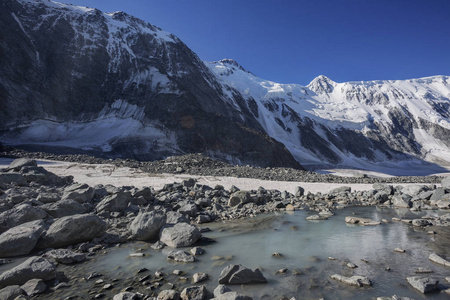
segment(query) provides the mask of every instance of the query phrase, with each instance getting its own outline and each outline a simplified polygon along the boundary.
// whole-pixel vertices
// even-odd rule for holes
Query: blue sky
[[[188,0],[57,0],[63,2],[83,6],[94,7],[106,12],[122,10],[176,35],[205,61],[213,61],[230,57],[259,77],[282,83],[297,83],[305,85],[319,75],[325,75],[337,82],[386,79],[405,79],[437,75],[450,75],[450,0],[312,0],[308,1],[294,0]]]

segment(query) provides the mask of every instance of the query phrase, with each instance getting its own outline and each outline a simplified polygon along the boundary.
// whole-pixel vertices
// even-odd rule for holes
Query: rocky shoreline
[[[23,255],[33,255],[21,264],[0,274],[0,294],[2,299],[27,299],[31,297],[51,299],[54,291],[71,285],[70,274],[61,274],[59,266],[76,264],[97,255],[106,249],[132,241],[152,242],[154,249],[170,248],[166,259],[181,262],[195,261],[196,256],[201,255],[202,249],[194,246],[214,242],[202,236],[202,230],[194,224],[203,224],[216,221],[255,217],[259,214],[281,211],[308,210],[317,212],[310,220],[324,220],[332,216],[336,210],[351,206],[378,206],[407,208],[414,211],[425,210],[450,209],[450,178],[441,179],[441,186],[420,184],[404,187],[375,182],[371,191],[355,192],[348,187],[339,188],[325,194],[304,193],[303,188],[298,187],[295,193],[260,188],[256,190],[242,191],[235,187],[227,190],[221,186],[211,187],[199,184],[193,179],[166,185],[162,189],[104,186],[91,186],[75,183],[71,177],[59,177],[38,166],[35,160],[23,158],[13,161],[9,167],[0,172],[0,256],[4,263]],[[176,285],[168,276],[144,274],[136,278],[137,282],[113,283],[123,291],[113,296],[111,283],[105,283],[101,289],[95,289],[77,298],[152,299],[209,299],[214,297],[220,299],[249,299],[249,297],[227,290],[226,286],[218,286],[217,291],[207,291],[203,285],[189,286],[177,291]],[[224,269],[218,282],[228,284],[245,284],[255,282],[264,282],[262,272],[235,265],[231,265]],[[164,167],[161,171],[183,168],[184,173],[194,168],[214,165],[219,170],[224,164],[194,155],[153,163]],[[408,223],[417,228],[450,226],[450,213],[432,218],[392,220]],[[431,282],[422,277],[409,280],[412,286],[424,286],[423,292],[440,289],[436,282],[433,289],[425,287]],[[352,217],[345,221],[366,226],[378,225],[368,220]],[[333,278],[343,282],[361,282],[365,286],[366,278],[345,278],[338,274]],[[196,274],[192,281],[196,284],[207,278],[207,274]],[[95,273],[86,277],[86,281],[95,278]],[[38,158],[56,159],[49,155]],[[247,170],[254,170],[258,168],[242,167]],[[139,162],[129,161],[130,166]],[[366,181],[372,178],[357,178]],[[194,247],[188,252],[185,247]],[[76,299],[75,295],[66,299]],[[179,162],[170,164],[172,160]]]

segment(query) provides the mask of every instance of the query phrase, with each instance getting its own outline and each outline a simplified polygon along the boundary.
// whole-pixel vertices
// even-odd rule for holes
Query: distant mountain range
[[[197,152],[238,164],[295,167],[321,165],[368,168],[406,166],[450,166],[450,76],[437,76],[410,80],[337,83],[324,76],[317,77],[309,85],[281,84],[258,78],[231,59],[209,63],[203,61],[175,36],[123,12],[105,13],[95,9],[79,7],[49,1],[5,0],[0,3],[0,137],[1,143],[62,151],[83,152],[112,157],[118,156],[149,160],[180,154]]]

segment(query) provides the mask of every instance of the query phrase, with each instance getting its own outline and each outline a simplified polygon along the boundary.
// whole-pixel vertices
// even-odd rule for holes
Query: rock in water
[[[32,279],[41,279],[45,281],[50,280],[56,277],[56,266],[47,259],[40,257],[31,257],[25,261],[21,264],[10,270],[6,271],[0,275],[0,288],[10,285],[21,285]]]
[[[187,287],[182,291],[180,296],[182,300],[202,300],[207,299],[207,291],[204,285],[200,286],[195,286]]]
[[[165,224],[166,220],[165,214],[164,216],[162,212],[152,211],[151,212],[139,213],[133,221],[130,226],[131,235],[134,239],[143,241],[147,240],[156,239],[162,226]]]
[[[98,236],[102,235],[107,230],[107,224],[99,216],[85,214],[81,215],[69,216],[61,218],[54,222],[38,242],[38,248],[56,248],[78,243],[89,241]]]
[[[26,223],[12,228],[5,232],[0,235],[0,257],[9,257],[18,256],[30,253],[34,248],[44,229],[44,225],[43,221],[39,220]]]
[[[167,258],[178,262],[194,262],[195,260],[194,256],[191,254],[185,251],[180,250],[178,251],[170,251],[167,256]]]
[[[361,276],[354,276],[348,277],[337,274],[335,274],[331,276],[331,278],[339,281],[349,285],[357,286],[361,287],[366,286],[370,286],[372,285],[371,281],[367,277]]]
[[[450,267],[450,261],[448,261],[434,253],[433,253],[429,255],[429,260],[430,260],[438,264],[444,265],[445,266]]]
[[[412,277],[408,277],[407,280],[410,285],[419,291],[424,294],[432,292],[439,290],[438,283],[439,285],[439,281],[431,278],[414,276]]]
[[[177,248],[178,247],[185,247],[193,245],[201,236],[200,230],[196,226],[184,223],[178,223],[171,227],[162,228],[160,236],[160,241],[171,247]]]
[[[180,293],[172,289],[168,289],[170,290],[162,290],[158,295],[157,300],[179,300],[180,298]]]
[[[346,218],[345,216],[345,222],[351,224],[358,224],[367,226],[374,225],[379,225],[382,223],[380,222],[374,221],[370,219],[364,218],[355,217],[351,216],[347,216]]]
[[[239,284],[260,283],[267,283],[267,279],[263,275],[259,269],[252,270],[244,267],[241,265],[230,265],[224,269],[221,273],[219,279],[219,284]]]
[[[230,291],[219,295],[212,299],[217,300],[252,300],[254,299],[250,297],[239,293],[237,292]]]

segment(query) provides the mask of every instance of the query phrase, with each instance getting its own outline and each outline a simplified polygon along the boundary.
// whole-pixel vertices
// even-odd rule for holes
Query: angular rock
[[[179,300],[180,298],[180,293],[172,289],[168,289],[170,290],[163,290],[158,294],[157,299],[158,300]]]
[[[18,285],[10,285],[12,286],[8,286],[0,290],[0,299],[5,300],[14,300],[18,297],[24,294],[24,292],[20,286]]]
[[[407,277],[407,280],[410,285],[419,291],[424,294],[432,292],[439,290],[439,281],[431,278],[423,277],[413,276],[411,277]]]
[[[250,193],[246,191],[236,191],[238,192],[234,192],[230,197],[228,202],[228,206],[233,207],[238,205],[247,203],[251,201]]]
[[[208,274],[206,273],[200,272],[198,272],[193,275],[193,283],[198,283],[204,281],[208,279]]]
[[[85,214],[83,215],[68,216],[56,220],[38,242],[38,248],[55,248],[62,247],[78,243],[89,241],[98,236],[102,235],[107,230],[107,224],[99,216]]]
[[[241,265],[230,265],[221,271],[219,279],[219,284],[238,284],[261,283],[267,283],[267,279],[263,275],[259,269],[252,270],[244,267]]]
[[[195,260],[194,256],[189,253],[185,251],[180,250],[178,251],[171,251],[168,253],[167,258],[178,262],[194,262]]]
[[[448,176],[444,178],[441,182],[441,184],[442,188],[446,189],[450,189],[450,176]]]
[[[185,247],[193,245],[197,240],[201,238],[201,234],[199,229],[195,226],[184,223],[178,223],[171,227],[166,227],[161,230],[160,237],[160,241],[171,247],[177,248],[178,247]]]
[[[0,180],[4,183],[9,183],[7,184],[14,183],[15,183],[20,186],[23,186],[27,184],[27,180],[26,179],[22,174],[18,173],[8,173],[0,172]]]
[[[168,211],[166,215],[166,224],[171,224],[184,223],[188,223],[189,225],[190,221],[189,218],[179,212],[175,211]]]
[[[230,291],[219,295],[212,299],[217,300],[252,300],[254,299],[250,297],[237,292]]]
[[[86,259],[86,255],[87,254],[74,252],[68,249],[55,249],[46,253],[47,256],[54,259],[55,260],[59,263],[66,264],[72,264],[81,262],[85,260]]]
[[[8,167],[4,170],[7,171],[11,170],[16,171],[21,171],[19,170],[23,167],[31,166],[32,167],[37,167],[37,163],[36,160],[27,158],[18,158],[20,159],[16,159],[10,163]]]
[[[233,291],[230,288],[223,284],[220,284],[214,289],[213,293],[215,298],[216,296],[216,299],[219,295],[227,293]]]
[[[351,216],[347,216],[346,218],[345,216],[345,222],[351,224],[356,224],[368,226],[376,225],[380,225],[382,223],[380,222],[374,221],[370,219],[364,218],[355,217]]]
[[[450,267],[450,261],[448,261],[438,255],[434,253],[431,253],[428,258],[432,261],[438,264],[443,265],[447,267]]]
[[[62,200],[71,200],[75,201],[79,203],[85,203],[91,201],[95,193],[95,189],[91,187],[86,184],[75,183],[64,189],[64,194],[63,192]]]
[[[59,218],[78,214],[82,214],[86,212],[87,208],[75,200],[69,199],[64,199],[53,203],[45,204],[40,207],[54,218]]]
[[[44,225],[43,221],[39,220],[22,224],[18,226],[12,228],[8,230],[0,235],[0,257],[10,257],[24,255],[30,253],[34,248],[44,229]]]
[[[112,195],[106,196],[101,202],[97,204],[96,208],[99,213],[108,212],[123,212],[127,207],[130,201],[131,196],[130,192],[121,191]]]
[[[8,229],[19,225],[25,223],[38,220],[41,220],[47,217],[47,213],[43,210],[37,207],[34,207],[28,204],[20,204],[15,207],[0,214],[0,232],[6,231]]]
[[[131,237],[137,240],[142,240],[142,241],[155,239],[157,238],[162,227],[166,222],[166,217],[162,212],[152,211],[151,212],[139,213],[130,225]]]
[[[299,186],[297,187],[296,188],[294,193],[296,197],[300,197],[304,195],[305,191],[304,188],[303,188]]]
[[[393,206],[403,208],[409,208],[412,206],[411,197],[411,196],[404,194],[402,195],[397,195],[393,197]]]
[[[195,286],[187,287],[181,292],[180,296],[182,300],[202,300],[207,299],[207,292],[206,287],[202,285],[203,286]]]
[[[324,216],[318,215],[312,215],[310,216],[309,216],[305,219],[308,220],[315,220],[313,221],[320,220],[327,220],[328,218]]]
[[[335,274],[330,277],[333,279],[342,282],[349,285],[357,286],[361,287],[366,286],[370,286],[372,285],[371,281],[367,277],[361,276],[354,276],[348,277],[337,274]]]
[[[134,293],[128,292],[121,292],[121,293],[114,295],[113,300],[134,300],[139,299],[138,295]]]
[[[426,226],[432,225],[433,224],[429,221],[425,219],[415,219],[413,220],[412,221],[412,225],[417,227]]]
[[[5,272],[0,275],[0,288],[10,285],[21,285],[32,279],[41,279],[45,281],[50,280],[56,277],[56,268],[54,264],[47,259],[40,257],[31,257],[22,263],[15,267]]]
[[[31,296],[32,296],[43,293],[46,289],[47,287],[43,280],[41,279],[30,279],[32,280],[28,280],[25,284],[24,283],[21,287],[26,294],[26,295]]]

